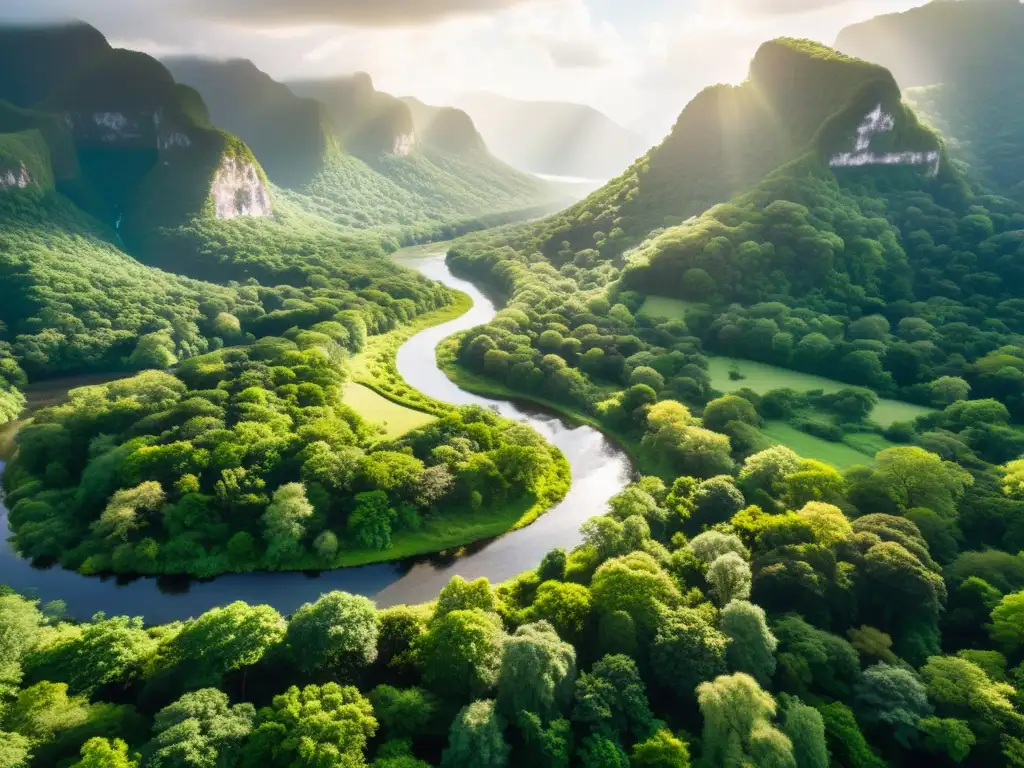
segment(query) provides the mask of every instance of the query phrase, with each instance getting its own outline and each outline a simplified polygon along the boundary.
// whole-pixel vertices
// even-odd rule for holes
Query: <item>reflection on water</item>
[[[493,407],[505,416],[530,424],[564,452],[572,468],[573,484],[565,499],[531,526],[491,541],[464,548],[457,557],[451,552],[401,563],[374,565],[315,574],[299,573],[231,574],[207,581],[173,577],[123,579],[86,577],[59,567],[39,568],[18,557],[9,545],[0,547],[0,582],[45,601],[64,600],[72,617],[87,619],[100,610],[110,615],[140,615],[152,624],[184,619],[236,600],[271,605],[286,615],[330,590],[342,590],[374,597],[382,607],[431,600],[455,574],[471,579],[483,576],[496,583],[537,565],[545,553],[556,547],[571,548],[580,542],[579,525],[605,510],[607,500],[627,484],[633,470],[624,452],[591,427],[568,424],[553,415],[522,405],[477,396],[457,388],[436,366],[433,350],[448,335],[485,323],[495,314],[494,304],[473,285],[450,274],[442,254],[418,247],[395,255],[397,261],[441,282],[471,295],[475,304],[468,313],[449,323],[426,330],[411,339],[398,351],[398,369],[407,382],[431,397],[448,402]],[[0,530],[7,530],[6,510],[0,505]]]

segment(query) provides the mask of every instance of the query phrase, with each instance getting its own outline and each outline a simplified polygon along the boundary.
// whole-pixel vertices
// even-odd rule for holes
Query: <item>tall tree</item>
[[[571,700],[576,676],[576,651],[570,644],[562,641],[549,623],[541,622],[521,626],[506,642],[499,675],[497,703],[500,711],[512,722],[521,710],[538,714],[546,721],[556,719],[565,712]]]
[[[721,619],[721,629],[731,640],[727,649],[727,658],[730,666],[734,671],[747,673],[764,685],[768,685],[776,667],[774,653],[778,643],[776,638],[768,626],[764,610],[748,601],[736,600],[728,604],[722,612]]]
[[[505,721],[497,711],[495,700],[481,700],[466,706],[460,711],[452,725],[449,737],[449,744],[442,755],[441,768],[504,768],[508,763],[509,747],[504,738]]]
[[[147,768],[206,768],[206,766],[231,765],[237,760],[244,742],[253,728],[256,712],[251,704],[230,705],[228,698],[223,692],[209,688],[186,694],[176,702],[158,712],[154,720],[154,737],[144,750]]]
[[[289,620],[284,640],[293,664],[306,673],[323,668],[346,674],[350,674],[373,663],[377,657],[377,645],[379,630],[379,620],[375,604],[366,598],[335,591],[322,596],[315,603],[303,605]]]
[[[776,711],[776,703],[770,694],[762,690],[754,679],[743,672],[728,676],[723,676],[702,684],[698,687],[698,700],[704,720],[703,737],[703,761],[709,765],[725,766],[750,764],[760,766],[786,766],[793,768],[796,764],[790,740],[771,724]]]

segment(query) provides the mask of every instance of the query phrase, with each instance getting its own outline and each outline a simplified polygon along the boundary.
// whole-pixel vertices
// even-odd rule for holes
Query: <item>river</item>
[[[631,462],[625,452],[592,427],[572,425],[543,410],[474,395],[456,387],[436,365],[434,350],[440,341],[455,333],[488,322],[496,312],[493,302],[472,284],[451,274],[440,251],[420,247],[395,253],[396,261],[448,286],[464,291],[473,298],[473,309],[457,319],[417,334],[398,351],[398,370],[408,383],[435,399],[458,404],[477,404],[498,409],[503,415],[531,425],[564,452],[571,465],[573,483],[565,499],[529,527],[468,547],[460,557],[421,559],[413,562],[387,563],[311,574],[297,573],[273,573],[231,574],[208,580],[151,577],[130,579],[89,577],[56,566],[44,569],[34,567],[5,542],[0,548],[0,583],[43,601],[65,601],[69,617],[84,620],[99,612],[114,615],[142,616],[149,625],[187,619],[236,600],[270,605],[286,616],[326,592],[340,590],[372,597],[381,607],[430,601],[455,574],[470,579],[485,577],[497,583],[536,566],[545,553],[556,547],[571,548],[580,542],[579,526],[586,520],[605,511],[607,500],[625,487],[633,473]],[[7,530],[7,511],[0,503],[0,530]]]

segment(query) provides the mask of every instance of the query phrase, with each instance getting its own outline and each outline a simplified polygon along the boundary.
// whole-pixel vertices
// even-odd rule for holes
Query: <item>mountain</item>
[[[560,102],[521,101],[485,92],[476,92],[455,97],[454,103],[472,116],[488,146],[501,159],[522,170],[548,175],[594,179],[606,179],[618,173],[648,149],[648,143],[640,136],[622,127],[594,108],[584,105]]]
[[[1024,201],[1024,110],[1020,106],[1018,86],[1024,76],[1024,52],[1019,43],[1024,31],[1024,7],[1016,0],[964,0],[960,2],[933,2],[903,13],[883,16],[843,29],[837,38],[836,48],[888,67],[906,90],[907,101],[917,109],[947,138],[954,156],[968,165],[974,178],[1001,193]]]
[[[283,187],[300,187],[310,182],[321,169],[327,155],[338,151],[337,141],[325,107],[314,99],[298,97],[286,86],[275,81],[249,61],[240,59],[223,61],[190,57],[174,57],[163,62],[175,79],[196,89],[209,107],[213,123],[245,139],[272,180]]]
[[[974,189],[951,159],[939,135],[921,122],[887,69],[808,41],[781,39],[765,43],[753,58],[746,83],[708,88],[687,105],[668,138],[618,178],[580,203],[547,219],[469,236],[456,242],[448,255],[453,269],[489,282],[526,316],[514,338],[499,322],[483,331],[507,359],[468,335],[458,357],[478,374],[491,372],[509,386],[557,397],[601,415],[605,381],[627,386],[630,361],[680,351],[677,361],[663,360],[665,371],[692,370],[666,386],[697,403],[707,395],[706,360],[687,358],[699,349],[791,367],[927,404],[929,383],[942,375],[965,378],[979,397],[997,397],[1024,419],[1023,354],[1018,349],[1024,330],[1024,206]],[[674,322],[649,316],[654,305],[673,307]],[[570,372],[542,356],[559,349]],[[646,302],[649,297],[666,297],[688,303]],[[602,385],[587,390],[588,376]],[[538,342],[526,351],[521,338]]]
[[[497,160],[488,152],[468,115],[457,110],[413,104],[376,90],[369,75],[361,73],[318,80],[279,83],[247,61],[172,58],[164,62],[180,81],[196,89],[210,107],[213,122],[232,131],[248,144],[276,187],[279,200],[299,211],[321,217],[351,229],[384,229],[405,239],[447,235],[495,220],[524,215],[541,206],[550,211],[560,198],[558,190]]]

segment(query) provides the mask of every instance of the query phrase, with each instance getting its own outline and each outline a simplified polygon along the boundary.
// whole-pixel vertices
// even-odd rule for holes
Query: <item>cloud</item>
[[[200,17],[236,25],[254,27],[292,25],[325,24],[364,27],[406,27],[427,25],[452,18],[493,14],[519,6],[541,2],[544,0],[180,0],[182,7]]]
[[[848,2],[850,0],[730,0],[728,5],[739,12],[772,15],[781,15],[811,12],[838,5]]]

